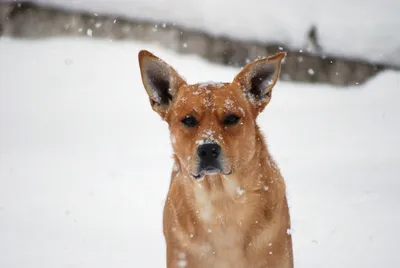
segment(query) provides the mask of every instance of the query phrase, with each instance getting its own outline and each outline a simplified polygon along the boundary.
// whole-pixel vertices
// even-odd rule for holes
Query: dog
[[[230,83],[207,83],[189,84],[166,62],[146,50],[141,50],[138,55],[142,81],[152,108],[168,123],[173,151],[174,165],[163,213],[163,229],[166,245],[167,268],[293,268],[293,255],[290,218],[286,192],[286,185],[278,167],[268,151],[264,138],[256,122],[257,117],[271,100],[272,90],[280,75],[281,65],[286,53],[280,52],[272,56],[254,61],[246,65]]]

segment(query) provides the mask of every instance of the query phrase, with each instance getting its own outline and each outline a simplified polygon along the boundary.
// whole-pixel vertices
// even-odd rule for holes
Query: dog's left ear
[[[143,84],[149,96],[151,105],[154,111],[160,114],[163,119],[166,119],[170,106],[179,88],[186,84],[185,80],[169,65],[165,62],[151,53],[145,50],[141,50],[138,55],[141,74]]]
[[[272,56],[262,59],[257,60],[245,66],[232,82],[237,84],[243,91],[247,99],[255,109],[257,114],[261,112],[269,102],[271,98],[273,88],[279,78],[281,66],[281,62],[286,55],[286,52],[281,52]]]

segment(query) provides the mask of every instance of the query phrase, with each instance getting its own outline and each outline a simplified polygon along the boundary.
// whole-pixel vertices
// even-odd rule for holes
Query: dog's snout
[[[209,144],[204,144],[198,147],[198,149],[197,153],[201,160],[207,160],[211,161],[219,157],[221,151],[221,147],[218,144],[214,143],[207,143]]]

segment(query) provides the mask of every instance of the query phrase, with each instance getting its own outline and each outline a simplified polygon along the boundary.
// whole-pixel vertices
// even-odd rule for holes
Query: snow
[[[162,233],[162,212],[172,170],[171,143],[167,126],[151,108],[140,78],[136,53],[141,49],[148,49],[172,65],[192,83],[211,80],[224,82],[231,81],[239,69],[223,67],[207,63],[194,56],[179,56],[158,47],[138,43],[61,39],[46,41],[19,41],[2,38],[0,45],[0,267],[14,268],[31,267],[53,268],[120,267],[165,267],[165,245]],[[291,214],[296,267],[355,268],[394,267],[400,260],[397,250],[400,235],[396,227],[400,225],[400,186],[398,165],[400,157],[400,105],[400,73],[383,72],[363,86],[337,89],[329,86],[308,85],[279,82],[274,89],[271,102],[257,120],[267,137],[270,151],[277,162],[286,180]]]
[[[236,190],[237,195],[241,196],[242,195],[243,195],[245,191],[241,188],[239,187],[237,187]]]
[[[177,263],[179,268],[185,268],[187,264],[186,258],[186,254],[183,252],[179,252],[178,257],[179,261],[178,259],[178,263]]]
[[[187,261],[184,259],[180,259],[182,260],[179,260],[177,264],[179,268],[185,268],[187,264]]]
[[[306,0],[271,0],[267,1],[259,0],[237,1],[228,4],[223,0],[186,1],[182,0],[105,0],[101,1],[95,0],[33,0],[38,3],[48,3],[72,9],[83,9],[87,11],[149,20],[160,22],[162,26],[167,22],[191,28],[200,29],[215,35],[221,35],[248,40],[275,42],[280,42],[295,49],[307,50],[310,46],[307,34],[315,24],[319,42],[325,54],[360,58],[377,62],[383,62],[400,65],[400,35],[396,33],[400,27],[400,1],[394,0],[373,0],[369,1],[355,0],[322,1]]]
[[[172,144],[175,144],[176,142],[176,137],[173,135],[171,135],[170,138]]]

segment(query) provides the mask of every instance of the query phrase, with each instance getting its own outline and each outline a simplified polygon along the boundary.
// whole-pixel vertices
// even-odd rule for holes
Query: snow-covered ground
[[[338,0],[334,1],[297,0],[252,0],[240,1],[210,0],[195,1],[177,0],[78,0],[32,0],[37,3],[54,4],[63,7],[93,12],[123,15],[132,18],[139,18],[162,22],[176,23],[187,27],[205,30],[212,34],[230,36],[236,38],[262,41],[277,41],[296,49],[304,49],[306,45],[306,34],[312,25],[316,25],[319,35],[319,40],[325,54],[359,58],[379,62],[384,62],[400,66],[400,34],[398,34],[400,27],[400,0]]]
[[[35,42],[0,39],[0,267],[13,268],[165,267],[164,240],[161,227],[162,209],[169,182],[171,163],[171,151],[167,127],[151,109],[139,75],[137,52],[145,47],[170,63],[191,82],[209,81],[230,81],[239,70],[212,65],[192,56],[178,56],[160,48],[143,44],[61,39]],[[400,260],[398,252],[400,217],[400,149],[400,73],[384,72],[362,87],[336,89],[328,86],[306,85],[279,82],[275,89],[272,101],[258,121],[268,138],[271,151],[281,168],[287,182],[293,225],[294,250],[296,267],[319,268],[364,268],[397,267]]]

